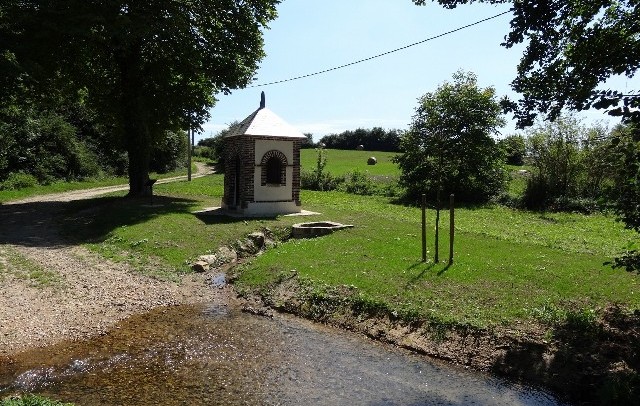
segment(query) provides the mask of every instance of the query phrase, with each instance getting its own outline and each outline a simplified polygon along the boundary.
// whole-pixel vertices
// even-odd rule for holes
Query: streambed
[[[14,392],[32,392],[81,405],[125,404],[148,405],[219,404],[232,405],[326,405],[330,404],[375,405],[557,405],[562,403],[545,392],[513,384],[488,376],[437,362],[346,332],[284,315],[277,315],[272,319],[243,313],[233,307],[217,304],[161,308],[125,319],[106,335],[82,342],[64,342],[54,346],[29,351],[0,361],[0,398]]]

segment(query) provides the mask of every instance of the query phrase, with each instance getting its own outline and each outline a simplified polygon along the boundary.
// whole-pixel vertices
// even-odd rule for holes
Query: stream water
[[[559,401],[547,393],[433,361],[356,335],[287,316],[278,315],[272,319],[250,315],[222,305],[163,307],[123,321],[106,335],[82,342],[69,342],[20,354],[9,360],[0,360],[0,398],[14,392],[31,392],[82,405],[189,405],[212,404],[235,405],[479,405],[558,405]]]

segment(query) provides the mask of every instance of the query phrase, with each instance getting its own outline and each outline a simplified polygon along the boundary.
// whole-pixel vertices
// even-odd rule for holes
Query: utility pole
[[[192,173],[191,169],[192,155],[193,131],[190,127],[187,132],[188,150],[188,172],[187,176],[189,181],[193,180],[192,179]]]

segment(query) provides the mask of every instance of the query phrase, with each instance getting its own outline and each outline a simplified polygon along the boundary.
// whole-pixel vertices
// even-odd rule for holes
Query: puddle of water
[[[215,275],[210,279],[210,283],[213,287],[222,288],[227,284],[226,275],[225,273],[220,273]]]
[[[32,392],[83,405],[124,404],[150,405],[206,404],[317,405],[335,404],[394,405],[555,405],[560,403],[548,394],[427,360],[421,357],[344,332],[286,316],[270,319],[253,316],[222,305],[165,307],[125,320],[107,335],[83,342],[67,343],[23,353],[10,360],[0,360],[0,396],[17,391]]]

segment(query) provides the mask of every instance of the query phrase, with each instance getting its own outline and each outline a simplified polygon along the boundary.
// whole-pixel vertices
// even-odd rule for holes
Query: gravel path
[[[69,245],[60,235],[53,220],[65,207],[65,202],[93,197],[109,192],[128,189],[125,185],[34,197],[0,205],[0,358],[30,347],[47,345],[66,339],[80,339],[103,333],[118,321],[132,314],[146,311],[154,307],[188,303],[226,301],[228,294],[227,290],[213,289],[207,284],[207,274],[194,274],[185,276],[177,283],[159,280],[131,271],[126,264],[113,263],[82,247]],[[196,176],[203,176],[208,173],[202,164]],[[161,180],[159,183],[184,179],[185,177]],[[45,279],[53,282],[42,284],[37,282]]]

